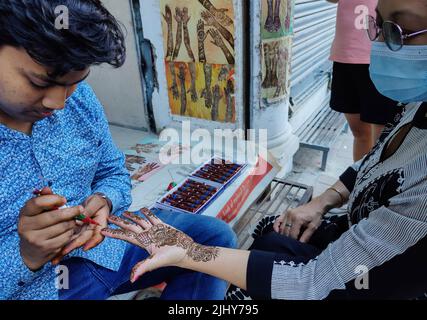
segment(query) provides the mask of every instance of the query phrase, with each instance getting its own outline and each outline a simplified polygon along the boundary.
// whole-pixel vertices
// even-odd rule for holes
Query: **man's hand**
[[[81,206],[64,209],[58,209],[66,204],[66,199],[60,196],[53,194],[51,188],[44,188],[41,192],[39,197],[29,200],[21,210],[18,225],[18,232],[20,239],[20,253],[23,260],[29,269],[35,271],[42,267],[60,252],[63,247],[72,239],[76,225],[74,218],[84,212]]]
[[[108,225],[108,217],[111,211],[111,204],[105,199],[99,195],[95,194],[86,199],[83,205],[84,210],[83,214],[97,222],[100,225],[87,224],[81,225],[81,222],[79,225],[74,231],[74,235],[72,241],[65,246],[52,261],[53,264],[59,264],[63,257],[67,255],[74,250],[83,246],[83,250],[87,251],[99,245],[104,239],[104,237],[100,231]]]

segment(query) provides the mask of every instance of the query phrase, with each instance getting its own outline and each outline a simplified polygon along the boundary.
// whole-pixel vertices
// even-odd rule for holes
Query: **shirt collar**
[[[51,124],[55,121],[56,121],[57,114],[54,114],[54,115],[48,118],[43,119],[34,123],[32,133],[32,135],[30,136],[24,133],[17,130],[12,129],[3,124],[0,123],[0,140],[24,140],[29,139],[33,136],[38,132],[43,131],[50,128]]]

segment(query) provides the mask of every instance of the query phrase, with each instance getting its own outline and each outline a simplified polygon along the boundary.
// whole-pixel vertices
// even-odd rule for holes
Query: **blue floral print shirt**
[[[102,107],[88,83],[81,83],[75,92],[68,100],[64,109],[47,118],[35,123],[31,136],[13,130],[0,124],[0,294],[0,299],[58,299],[58,291],[55,286],[58,269],[49,262],[40,270],[34,273],[26,267],[21,258],[17,228],[20,210],[31,197],[34,189],[43,187],[46,181],[53,181],[52,190],[66,198],[71,206],[78,205],[95,192],[101,192],[107,195],[113,204],[113,213],[120,214],[129,207],[131,200],[131,187],[129,175],[125,167],[124,156],[113,143],[107,120]],[[82,249],[74,250],[69,256],[86,258],[104,267],[115,270],[119,268],[126,244],[112,239],[105,239],[99,246],[85,253]]]

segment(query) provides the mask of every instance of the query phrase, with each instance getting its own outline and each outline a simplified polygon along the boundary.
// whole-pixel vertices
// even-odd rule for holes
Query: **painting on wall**
[[[276,39],[282,37],[291,35],[293,32],[293,14],[294,0],[261,0],[262,6],[261,35],[262,39]]]
[[[293,20],[293,16],[294,0],[261,0],[261,45],[260,49],[262,77],[261,88],[261,107],[266,107],[285,100],[289,96],[290,82],[291,54],[292,50]]]
[[[262,84],[261,97],[268,103],[272,103],[283,100],[287,96],[290,85],[290,55],[292,39],[289,36],[278,40],[263,41],[262,60]]]
[[[162,22],[165,53],[165,61],[170,107],[172,114],[214,121],[236,123],[235,89],[234,70],[235,66],[234,21],[233,0],[160,0],[163,24]]]

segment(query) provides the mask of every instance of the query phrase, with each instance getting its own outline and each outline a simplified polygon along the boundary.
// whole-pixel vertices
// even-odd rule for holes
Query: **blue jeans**
[[[161,299],[170,300],[220,300],[224,299],[227,283],[217,278],[204,274],[174,267],[162,268],[144,275],[133,284],[129,280],[131,271],[134,265],[148,257],[148,253],[144,250],[129,243],[122,260],[121,266],[117,272],[102,267],[88,260],[80,258],[71,258],[61,263],[69,268],[69,290],[60,290],[59,295],[60,300],[104,300],[111,296],[139,290],[157,285],[166,282],[167,286],[163,292]],[[196,215],[172,213],[161,211],[155,211],[156,215],[166,223],[182,231],[190,236],[198,243],[205,245],[235,248],[237,244],[236,236],[232,230],[226,223],[211,217]]]

